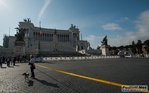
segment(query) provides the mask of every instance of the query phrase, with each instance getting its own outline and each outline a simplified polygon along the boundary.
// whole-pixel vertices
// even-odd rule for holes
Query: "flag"
[[[42,32],[40,30],[40,36],[42,36]]]
[[[41,27],[41,20],[39,23],[40,31],[39,35],[42,36]]]

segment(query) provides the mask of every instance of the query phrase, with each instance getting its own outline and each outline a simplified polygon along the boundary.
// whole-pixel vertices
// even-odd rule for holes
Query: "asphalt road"
[[[27,69],[30,73],[30,69],[28,63],[18,63],[17,66],[7,67],[5,63],[2,67],[6,67],[6,68],[0,68],[0,93],[125,93],[122,90],[121,86],[124,85],[144,85],[149,86],[149,58],[124,58],[120,59],[116,59],[94,60],[72,61],[56,61],[42,62],[36,63],[35,75],[35,79],[30,78],[29,82],[25,82],[23,75],[22,77],[23,72],[27,71]],[[131,92],[126,92],[129,93]]]

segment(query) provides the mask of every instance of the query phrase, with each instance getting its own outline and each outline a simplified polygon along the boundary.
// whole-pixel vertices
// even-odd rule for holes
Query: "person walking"
[[[3,59],[3,63],[5,63],[6,59],[4,55],[2,58]]]
[[[6,62],[7,60],[7,67],[10,67],[10,60],[11,62],[10,57],[7,57]]]
[[[0,56],[0,66],[2,69],[3,60],[2,56],[1,58]]]
[[[11,59],[10,64],[11,66],[15,66],[13,64],[14,57],[13,56],[9,59]]]
[[[30,55],[30,62],[29,62],[31,73],[31,78],[35,78],[35,73],[34,72],[35,66],[34,62],[35,64],[35,59],[33,55]]]
[[[15,66],[16,56],[14,56],[13,62],[13,66]]]
[[[22,55],[20,55],[19,58],[20,64],[22,61]]]

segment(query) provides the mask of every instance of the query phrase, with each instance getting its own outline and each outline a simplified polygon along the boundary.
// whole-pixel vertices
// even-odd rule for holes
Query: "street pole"
[[[25,35],[27,35],[28,43],[28,49],[29,47],[29,29],[25,29],[25,30],[27,34]]]
[[[41,35],[40,37],[41,27],[41,20],[39,23],[39,29],[40,27],[39,32],[39,39],[38,48],[40,51],[40,39]]]
[[[29,47],[29,31],[27,29],[27,33],[28,41],[28,49]]]

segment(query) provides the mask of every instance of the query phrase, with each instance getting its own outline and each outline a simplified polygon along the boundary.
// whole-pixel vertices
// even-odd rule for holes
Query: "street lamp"
[[[41,20],[39,23],[39,37],[38,48],[40,51],[40,37],[42,36],[41,29]]]
[[[28,28],[26,29],[28,41],[28,49],[29,47],[29,38],[30,40],[29,35],[29,29]]]

